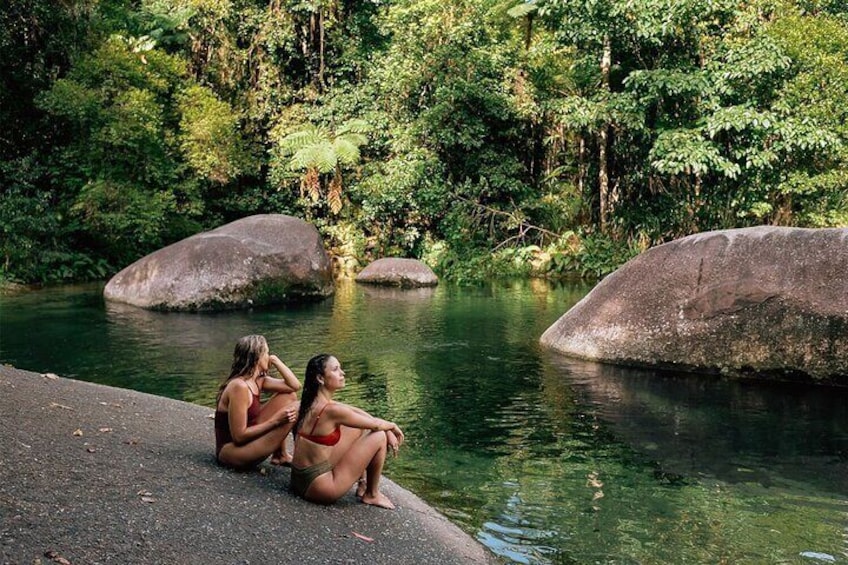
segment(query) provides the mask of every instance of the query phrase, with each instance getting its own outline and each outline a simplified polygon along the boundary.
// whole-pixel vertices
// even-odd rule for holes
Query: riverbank
[[[0,366],[0,439],[4,452],[0,462],[0,563],[10,563],[110,563],[498,563],[491,553],[414,495],[384,478],[383,489],[399,508],[389,511],[359,504],[351,492],[333,506],[323,507],[302,501],[288,492],[289,470],[264,464],[259,472],[235,473],[216,466],[212,453],[214,441],[210,408],[127,390]]]

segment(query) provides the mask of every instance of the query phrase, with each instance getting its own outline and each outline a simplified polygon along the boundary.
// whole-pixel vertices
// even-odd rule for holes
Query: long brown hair
[[[311,358],[308,362],[306,368],[297,424],[295,426],[295,434],[298,431],[308,412],[317,396],[320,385],[318,377],[324,374],[328,360],[333,356],[329,354],[323,353]]]
[[[220,385],[217,396],[219,400],[221,395],[229,382],[234,378],[252,374],[258,364],[263,353],[268,351],[268,345],[264,336],[260,335],[250,335],[242,337],[238,340],[234,349],[232,367],[229,375]]]

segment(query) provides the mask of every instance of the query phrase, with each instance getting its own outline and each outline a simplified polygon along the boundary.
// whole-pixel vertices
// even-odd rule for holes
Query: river
[[[238,312],[194,314],[153,312],[103,302],[101,284],[53,287],[0,298],[0,360],[18,367],[152,393],[212,407],[217,387],[228,370],[236,338],[249,333],[265,334],[273,350],[302,377],[307,359],[322,350],[337,355],[346,371],[348,385],[339,398],[400,424],[408,437],[399,457],[388,462],[385,474],[427,501],[509,563],[848,563],[848,389],[730,380],[714,376],[620,368],[570,360],[539,348],[539,335],[590,288],[524,280],[468,288],[442,285],[434,289],[402,291],[341,282],[334,298],[312,304]]]

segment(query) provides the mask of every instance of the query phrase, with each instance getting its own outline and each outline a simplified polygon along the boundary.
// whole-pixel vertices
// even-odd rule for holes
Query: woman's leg
[[[281,427],[276,428],[244,445],[238,446],[231,442],[224,445],[218,454],[217,459],[224,464],[236,468],[247,468],[256,465],[278,450],[280,446],[293,427],[294,423],[290,422]]]
[[[329,461],[334,465],[343,458],[353,444],[361,438],[364,433],[369,433],[365,430],[341,426],[342,434],[338,444],[334,448]],[[362,498],[366,489],[366,473],[364,468],[357,482],[357,487],[356,494],[357,498]]]
[[[284,447],[286,438],[292,430],[295,422],[289,422],[282,426],[276,428],[244,445],[236,446],[233,442],[224,445],[218,455],[218,460],[227,465],[238,468],[245,467],[250,467],[264,460],[270,455],[274,454],[278,460],[277,464],[284,462],[286,458]],[[265,422],[279,411],[297,400],[295,393],[276,394],[263,404],[258,419],[259,424]]]
[[[386,435],[382,432],[366,432],[353,442],[340,458],[336,461],[332,472],[317,477],[307,490],[305,498],[316,502],[331,503],[343,496],[360,477],[364,471],[367,476],[366,488],[362,499],[364,503],[380,506],[386,508],[394,508],[392,502],[379,491],[379,482],[387,449]]]
[[[258,420],[259,423],[266,421],[282,409],[291,404],[297,402],[297,394],[293,393],[277,393],[267,400],[262,406]],[[286,444],[290,435],[287,433],[282,438],[279,444],[272,454],[271,463],[277,465],[291,464],[291,450],[287,448]]]

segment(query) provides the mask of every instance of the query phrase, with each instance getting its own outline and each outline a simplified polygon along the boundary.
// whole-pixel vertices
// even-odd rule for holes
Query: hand
[[[389,431],[396,437],[399,446],[404,442],[405,436],[401,430],[396,424],[392,423],[394,427]]]
[[[389,449],[394,457],[396,457],[398,453],[400,442],[397,436],[391,431],[386,431],[387,440],[387,444]]]
[[[298,401],[290,404],[281,409],[277,414],[277,421],[280,426],[297,421],[300,402]]]

